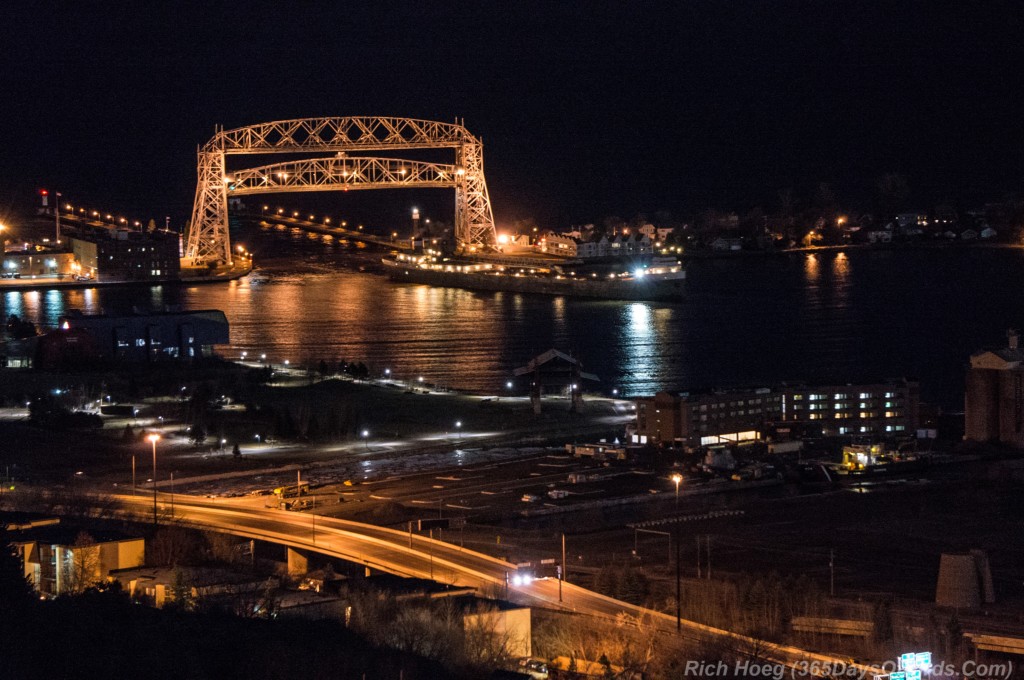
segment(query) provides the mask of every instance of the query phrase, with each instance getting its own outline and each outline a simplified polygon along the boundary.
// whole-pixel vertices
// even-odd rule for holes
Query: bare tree
[[[61,571],[61,594],[80,594],[101,579],[99,547],[92,536],[82,530],[77,535],[73,545],[67,549],[58,567]]]
[[[491,669],[509,667],[515,658],[514,649],[521,641],[514,638],[512,632],[507,629],[499,630],[501,613],[495,606],[484,605],[479,607],[469,616],[463,618],[463,664],[473,670],[484,671]]]

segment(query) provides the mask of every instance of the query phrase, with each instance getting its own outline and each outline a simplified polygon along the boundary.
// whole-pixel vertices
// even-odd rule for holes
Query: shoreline
[[[923,242],[872,244],[863,243],[800,247],[779,249],[725,251],[703,250],[683,252],[679,257],[684,263],[688,260],[739,259],[750,257],[770,257],[804,253],[857,251],[862,250],[882,252],[923,250],[976,249],[1024,249],[1024,244],[1019,244],[992,242],[980,242],[962,243],[944,241],[940,242]]]
[[[130,280],[112,280],[108,281],[94,280],[82,281],[53,277],[36,277],[29,279],[0,279],[0,291],[62,290],[95,288],[176,285],[188,285],[226,282],[236,280],[250,273],[254,267],[251,259],[245,267],[232,267],[221,272],[203,276],[187,275],[172,279]]]

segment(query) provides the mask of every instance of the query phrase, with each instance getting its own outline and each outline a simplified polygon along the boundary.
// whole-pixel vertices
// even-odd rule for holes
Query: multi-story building
[[[57,518],[32,520],[6,526],[8,539],[20,555],[25,576],[42,596],[47,597],[79,592],[96,583],[106,580],[111,571],[141,566],[144,562],[145,550],[144,539],[110,534],[92,534],[65,526]]]
[[[566,257],[576,257],[577,253],[577,240],[570,236],[550,232],[544,236],[541,242],[541,252],[550,253]]]
[[[1024,448],[1024,349],[1019,347],[1019,334],[1015,331],[1009,331],[1007,347],[991,351],[981,351],[972,355],[966,377],[965,404],[965,439],[982,442],[1000,442]]]
[[[770,430],[798,428],[802,432],[822,436],[861,436],[875,438],[893,437],[915,433],[919,415],[919,393],[917,383],[902,381],[882,384],[829,386],[786,386],[756,389],[674,394],[663,392],[651,397],[637,399],[637,425],[633,443],[691,447],[752,441],[762,438]]]
[[[180,274],[179,247],[179,235],[173,232],[157,231],[145,232],[120,229],[111,231],[91,232],[81,231],[71,239],[73,252],[83,274],[102,281],[177,280]]]
[[[660,392],[653,397],[636,399],[637,425],[634,443],[668,446],[686,446],[711,445],[726,442],[739,442],[757,440],[768,422],[775,419],[781,412],[781,396],[763,388],[762,390],[672,394],[667,392]]]
[[[876,438],[911,435],[915,434],[919,420],[919,384],[911,381],[895,381],[881,384],[804,387],[787,386],[783,388],[782,414],[777,423],[802,423],[826,436],[861,435]]]

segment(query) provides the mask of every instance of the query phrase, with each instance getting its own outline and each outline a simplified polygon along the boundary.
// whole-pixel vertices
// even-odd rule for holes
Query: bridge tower
[[[458,247],[466,251],[495,244],[494,222],[484,173],[482,141],[471,134],[462,123],[444,123],[410,118],[358,117],[300,119],[259,124],[230,130],[217,129],[214,136],[198,150],[198,179],[185,256],[190,264],[231,263],[232,256],[228,225],[228,197],[254,194],[409,187],[452,188],[455,194],[455,235]],[[418,149],[447,148],[455,150],[455,164],[444,164],[353,154],[394,149]],[[273,154],[329,154],[309,158],[227,172],[226,155]]]

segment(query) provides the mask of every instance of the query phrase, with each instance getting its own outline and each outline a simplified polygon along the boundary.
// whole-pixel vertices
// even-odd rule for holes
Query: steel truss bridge
[[[495,243],[494,222],[484,173],[482,141],[470,133],[461,122],[450,123],[402,118],[364,116],[299,119],[266,123],[229,130],[218,128],[214,136],[198,150],[198,179],[185,256],[190,265],[232,262],[232,254],[228,228],[228,197],[256,194],[402,188],[451,188],[455,190],[455,236],[459,248],[486,247]],[[395,150],[455,149],[455,162],[448,164],[347,154]],[[285,154],[330,154],[227,172],[226,155]]]

